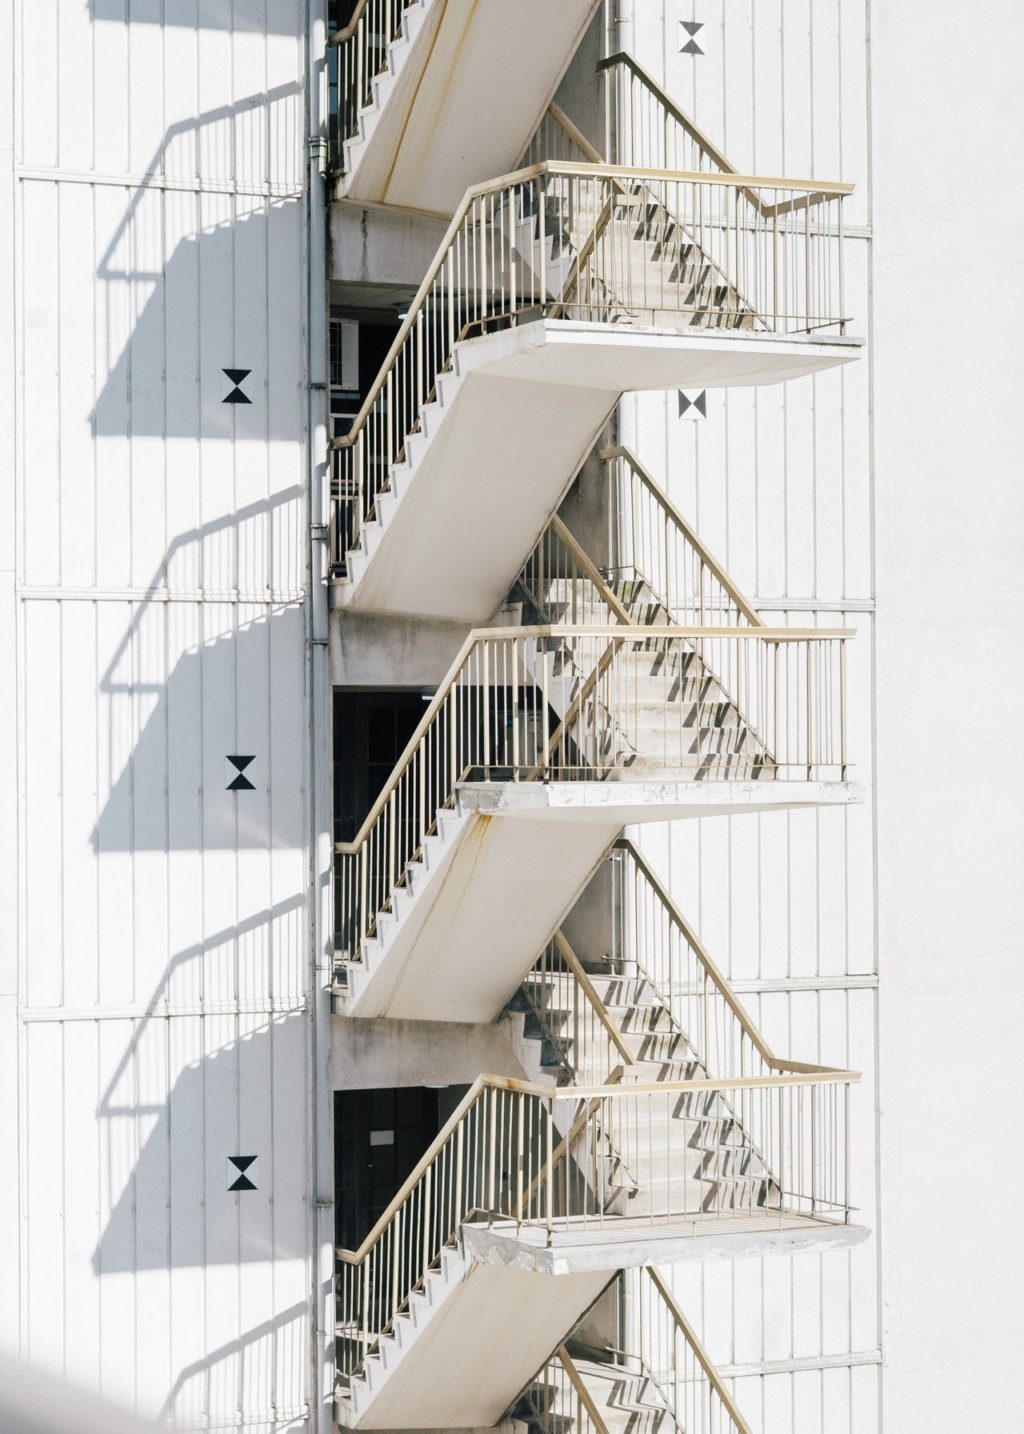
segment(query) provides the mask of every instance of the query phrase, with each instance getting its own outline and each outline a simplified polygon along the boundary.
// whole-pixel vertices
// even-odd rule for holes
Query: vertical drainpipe
[[[622,133],[622,127],[613,122],[613,116],[624,115],[628,103],[629,83],[626,74],[621,68],[607,73],[605,98],[606,114],[607,153],[612,164],[627,165],[634,161],[628,134]],[[610,48],[609,53],[633,53],[634,37],[634,0],[606,0],[606,34]],[[612,442],[636,450],[635,396],[629,395],[616,405],[612,426]],[[621,547],[622,537],[619,516],[623,509],[622,497],[617,492],[614,496],[613,513],[609,514],[610,523],[614,519],[617,530],[616,541]]]
[[[626,72],[620,67],[608,74],[605,101],[607,109],[606,126],[609,141],[608,156],[612,163],[625,166],[634,162],[630,131],[616,120],[627,112],[629,84]],[[606,31],[612,52],[634,54],[634,0],[606,0],[608,19]],[[625,1349],[639,1347],[640,1312],[631,1279],[621,1280],[617,1296],[617,1316],[621,1333],[620,1342]],[[612,441],[636,451],[635,396],[628,394],[617,403],[613,420]],[[623,551],[623,513],[628,507],[628,499],[618,489],[609,493],[610,521],[614,522],[616,551]],[[613,893],[618,889],[613,874]],[[613,920],[620,914],[614,912]]]
[[[329,484],[327,478],[327,320],[328,306],[327,243],[326,0],[307,0],[306,129],[307,142],[306,227],[307,438],[309,537],[307,621],[307,669],[310,812],[308,1010],[310,1128],[307,1188],[311,1214],[310,1428],[320,1434],[333,1434],[333,1144],[330,1068],[331,1032],[330,988],[332,960],[330,736],[329,625],[328,596]]]

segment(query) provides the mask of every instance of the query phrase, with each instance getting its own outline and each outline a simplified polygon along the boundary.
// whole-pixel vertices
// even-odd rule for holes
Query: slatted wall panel
[[[188,1426],[281,1430],[305,1425],[309,1402],[309,1327],[308,770],[306,659],[304,86],[307,6],[299,0],[17,0],[15,128],[18,375],[17,648],[21,692],[17,851],[22,1157],[20,1346],[27,1356],[129,1405]],[[254,1155],[251,1192],[230,1193],[229,1155]],[[248,789],[231,792],[228,755],[250,756]],[[235,403],[226,369],[248,370]]]

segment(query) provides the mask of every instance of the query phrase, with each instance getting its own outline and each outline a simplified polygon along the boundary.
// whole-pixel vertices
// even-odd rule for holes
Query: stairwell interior
[[[601,43],[596,4],[475,6],[466,0],[362,0],[336,8],[329,51],[334,205],[439,238],[418,284],[393,257],[373,272],[341,248],[332,275],[331,603],[336,779],[333,1006],[336,1050],[378,1027],[403,1039],[402,1082],[442,1093],[418,1157],[391,1163],[396,1121],[369,1132],[368,1153],[339,1145],[335,1159],[377,1161],[374,1204],[337,1225],[363,1237],[335,1249],[335,1419],[350,1429],[751,1430],[672,1290],[673,1263],[851,1245],[868,1233],[856,1220],[850,1115],[858,1073],[776,1056],[642,848],[649,825],[701,815],[848,805],[860,796],[847,734],[847,629],[768,625],[617,431],[617,403],[626,391],[780,383],[856,360],[843,299],[843,183],[742,176],[628,54],[607,55],[592,76],[617,142],[614,163],[554,98],[562,74]],[[527,85],[492,59],[500,50],[531,58]],[[467,1071],[468,1051],[488,1044],[502,1068]],[[379,1067],[363,1078],[342,1061],[353,1089],[381,1083]]]

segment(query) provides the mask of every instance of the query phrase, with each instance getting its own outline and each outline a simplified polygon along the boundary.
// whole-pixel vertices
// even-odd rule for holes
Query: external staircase
[[[356,837],[335,847],[336,1013],[474,1022],[499,1019],[511,1000],[527,1079],[480,1075],[358,1249],[336,1251],[336,1420],[346,1428],[381,1429],[512,1427],[518,1431],[748,1431],[737,1407],[652,1264],[853,1243],[848,1099],[857,1074],[775,1057],[637,848],[621,839],[624,826],[685,815],[850,801],[844,721],[846,632],[767,628],[624,449],[605,453],[645,504],[661,502],[658,543],[645,547],[640,525],[599,570],[553,512],[620,395],[629,389],[774,383],[851,360],[842,291],[842,203],[847,185],[739,177],[722,164],[630,167],[547,153],[510,174],[469,144],[458,156],[470,185],[351,431],[332,450],[333,605],[349,609],[484,622],[517,584],[524,623],[472,631]],[[464,129],[476,24],[512,11],[454,0],[366,0],[337,48],[348,59],[341,188],[351,198],[446,209],[433,164],[449,124]],[[522,2],[516,16],[567,27],[536,83],[549,93],[593,4]],[[575,949],[573,903],[593,882],[618,893],[605,949]],[[546,95],[526,95],[521,114],[538,113]]]
[[[732,176],[618,169],[604,164],[544,161],[468,190],[349,433],[333,442],[332,603],[355,610],[484,622],[494,612],[623,391],[775,383],[856,358],[857,345],[840,332],[845,323],[832,250],[836,241],[833,214],[849,186],[774,181],[769,185]],[[750,233],[746,211],[755,184],[763,206],[798,202],[814,224],[756,218]]]
[[[847,1111],[854,1073],[775,1058],[639,850],[623,840],[596,881],[608,902],[602,954],[583,963],[561,931],[541,954],[517,1001],[526,1069],[535,1066],[534,1080],[479,1078],[358,1251],[338,1251],[338,1419],[355,1428],[480,1427],[506,1416],[526,1429],[559,1429],[562,1418],[585,1416],[594,1430],[616,1431],[642,1415],[674,1429],[746,1427],[657,1274],[642,1267],[655,1262],[853,1244],[865,1233],[850,1224]],[[636,1286],[627,1303],[628,1330],[642,1333],[638,1350],[621,1337],[596,1346],[594,1310],[613,1275]],[[720,1404],[733,1425],[692,1422]],[[642,1293],[657,1295],[655,1321]],[[591,909],[588,929],[602,928]]]
[[[651,1267],[619,1273],[596,1306],[598,1315],[580,1324],[531,1380],[508,1413],[512,1434],[666,1434],[750,1434],[750,1426],[662,1277]]]
[[[537,125],[599,4],[592,0],[486,0],[359,0],[348,23],[332,35],[331,62],[337,104],[332,158],[338,198],[450,215],[469,186],[510,168]]]
[[[557,516],[512,585],[526,625],[472,632],[356,838],[336,848],[336,1009],[339,1014],[476,1021],[493,1019],[625,825],[689,814],[850,801],[857,794],[848,781],[844,719],[846,630],[769,628],[632,455],[615,448],[604,459],[627,469],[636,528],[623,528],[614,572],[602,573]],[[487,959],[481,959],[480,932],[487,932]],[[643,535],[658,532],[656,547]]]

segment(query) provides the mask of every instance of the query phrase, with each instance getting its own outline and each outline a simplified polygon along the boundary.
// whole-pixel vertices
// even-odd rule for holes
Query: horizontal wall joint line
[[[819,991],[836,990],[873,989],[878,987],[879,982],[877,973],[858,973],[854,974],[824,975],[801,977],[753,978],[731,977],[729,983],[734,991],[743,993]]]
[[[259,1000],[217,1001],[190,1003],[164,1003],[154,1006],[135,1004],[70,1007],[18,1006],[18,1016],[25,1023],[48,1023],[78,1021],[169,1019],[184,1017],[238,1015],[258,1015],[273,1016],[304,1013],[309,1009],[308,999],[264,999]]]
[[[881,1350],[876,1348],[848,1353],[766,1361],[758,1363],[726,1365],[718,1366],[718,1373],[723,1378],[730,1379],[827,1370],[880,1365],[882,1361]]]
[[[302,187],[268,182],[249,184],[228,180],[205,179],[195,176],[176,178],[152,173],[116,175],[41,167],[15,167],[15,177],[24,182],[69,183],[118,187],[128,189],[151,189],[169,191],[280,199],[300,199],[304,192]]]
[[[757,594],[751,600],[759,610],[823,612],[875,612],[876,604],[874,598],[856,598],[832,600],[825,600],[809,598],[768,597]]]
[[[18,584],[15,591],[23,601],[113,601],[142,603],[149,602],[178,602],[276,606],[302,602],[307,595],[304,589],[244,591],[207,589],[177,590],[172,589],[73,587],[27,584]]]

